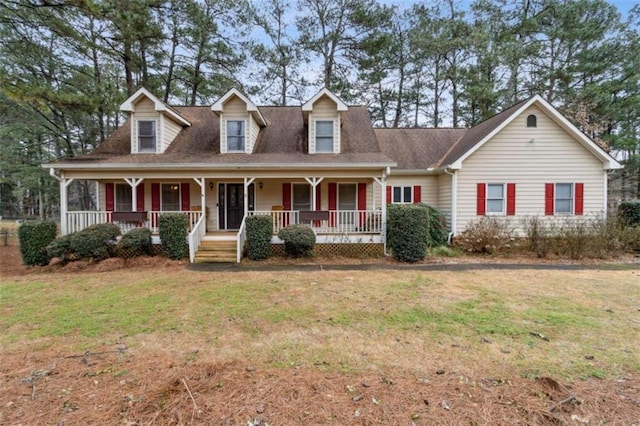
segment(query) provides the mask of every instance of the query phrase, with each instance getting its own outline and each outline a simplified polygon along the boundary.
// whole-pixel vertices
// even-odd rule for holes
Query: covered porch
[[[226,240],[232,238],[236,243],[236,260],[240,261],[246,237],[246,218],[255,215],[267,215],[272,218],[274,234],[272,243],[279,243],[277,233],[288,225],[305,224],[311,227],[318,237],[318,242],[343,243],[384,243],[386,215],[386,172],[378,170],[378,176],[365,176],[361,173],[344,174],[330,173],[326,176],[305,176],[298,173],[270,174],[244,176],[239,172],[195,177],[182,175],[170,176],[153,175],[122,177],[109,176],[53,175],[60,181],[61,217],[61,230],[63,235],[77,231],[98,223],[116,223],[124,233],[136,227],[148,227],[157,239],[159,216],[168,213],[179,213],[188,216],[190,260],[193,261],[202,241],[215,240],[222,231]],[[69,210],[66,189],[76,179],[93,180],[95,185],[96,210]]]

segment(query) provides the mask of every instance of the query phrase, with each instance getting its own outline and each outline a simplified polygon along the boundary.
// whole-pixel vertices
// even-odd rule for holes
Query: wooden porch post
[[[312,196],[311,209],[309,209],[314,211],[317,210],[316,188],[318,184],[322,182],[324,178],[312,177],[305,177],[305,179],[312,187]]]
[[[243,193],[244,203],[244,217],[246,217],[248,213],[248,193],[249,185],[250,185],[255,181],[255,177],[249,178],[245,177],[244,180],[244,189]]]
[[[386,255],[386,221],[387,213],[386,194],[386,190],[387,176],[388,168],[387,171],[383,171],[381,178],[374,177],[375,181],[380,184],[381,190],[380,194],[381,198],[381,236],[383,241],[384,251]]]
[[[61,233],[64,237],[68,232],[68,220],[67,216],[68,208],[68,186],[73,182],[74,178],[66,179],[63,175],[60,181],[60,204],[61,226]]]
[[[132,190],[132,211],[137,211],[137,187],[143,180],[143,178],[124,178],[125,181],[131,186]]]
[[[201,192],[201,211],[203,216],[205,216],[205,225],[208,220],[206,216],[206,212],[205,207],[206,201],[205,180],[205,178],[195,178],[194,176],[193,180],[200,186]]]

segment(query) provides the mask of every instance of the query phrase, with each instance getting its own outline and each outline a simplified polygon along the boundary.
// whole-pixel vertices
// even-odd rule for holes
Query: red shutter
[[[334,212],[337,208],[337,183],[328,183],[328,198],[329,198],[328,202],[329,210]],[[330,226],[335,226],[336,220],[336,213],[330,213]]]
[[[546,183],[545,186],[545,215],[553,215],[554,213],[554,184],[552,183]]]
[[[321,184],[317,184],[316,187],[316,203],[315,210],[320,210],[322,209],[321,196]]]
[[[289,225],[292,206],[291,198],[292,194],[292,188],[291,183],[283,183],[282,196],[282,203],[284,212],[283,223],[285,227]]]
[[[366,211],[366,195],[367,183],[357,183],[357,209],[360,211],[359,216],[359,221],[360,227],[363,227],[366,221],[366,213],[363,211]]]
[[[392,188],[391,186],[387,186],[386,189],[386,199],[387,204],[391,204],[392,202]]]
[[[478,183],[477,186],[477,215],[481,216],[485,215],[486,211],[486,184],[484,183]]]
[[[137,203],[136,210],[140,212],[144,211],[145,200],[144,199],[144,183],[140,183],[136,188],[136,193]]]
[[[283,183],[282,190],[282,200],[283,210],[288,211],[290,211],[292,207],[291,200],[291,183]]]
[[[108,211],[114,211],[114,183],[105,183],[105,210]]]
[[[584,195],[584,184],[582,183],[575,183],[575,206],[574,211],[575,215],[582,215],[583,213]]]
[[[158,183],[152,183],[151,186],[151,193],[152,191],[151,197],[152,211],[160,211],[161,206],[160,201],[160,184]]]
[[[181,183],[181,210],[184,211],[190,211],[190,187],[189,183]]]
[[[413,203],[421,203],[421,193],[422,189],[420,185],[415,185],[413,188]]]
[[[507,215],[515,215],[516,211],[516,184],[514,183],[507,183]]]

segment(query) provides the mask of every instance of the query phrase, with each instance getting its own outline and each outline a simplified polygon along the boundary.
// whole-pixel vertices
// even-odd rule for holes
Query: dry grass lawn
[[[537,270],[442,272],[396,270],[295,272],[194,272],[172,262],[152,262],[143,267],[104,272],[53,272],[4,268],[0,288],[0,355],[2,359],[0,390],[0,424],[34,423],[179,424],[429,424],[433,422],[449,424],[600,424],[640,423],[640,271],[636,268],[587,269],[578,271]],[[6,267],[10,250],[0,247]]]

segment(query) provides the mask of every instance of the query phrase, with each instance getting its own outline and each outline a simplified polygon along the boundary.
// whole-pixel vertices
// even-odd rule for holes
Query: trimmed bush
[[[187,241],[188,233],[188,217],[180,213],[169,213],[159,215],[159,234],[161,241],[163,252],[171,259],[182,259],[188,255],[188,245]]]
[[[640,200],[633,200],[629,201],[623,201],[620,205],[618,209],[618,217],[622,223],[626,226],[636,226],[640,225]]]
[[[446,219],[443,213],[433,207],[423,204],[419,204],[419,206],[424,206],[428,211],[429,216],[428,219],[427,231],[428,235],[427,241],[428,247],[437,247],[446,244],[448,239],[448,231],[446,225]]]
[[[415,204],[391,204],[388,208],[387,228],[388,232],[387,241],[394,257],[399,260],[405,262],[416,262],[424,259],[426,255],[430,240],[429,227],[429,210],[428,206]]]
[[[48,253],[51,258],[59,258],[66,262],[67,261],[73,259],[73,253],[71,249],[71,236],[74,234],[69,234],[58,238],[51,242],[46,248]]]
[[[79,258],[86,258],[96,260],[101,260],[112,256],[115,247],[116,239],[121,233],[120,228],[115,224],[109,222],[104,224],[96,224],[70,235],[70,249],[72,253]]]
[[[246,240],[247,256],[252,260],[263,260],[268,258],[270,251],[271,239],[273,232],[273,222],[271,216],[267,215],[257,215],[255,216],[249,216],[246,221],[247,242]]]
[[[292,257],[309,257],[312,255],[316,240],[315,234],[311,228],[307,225],[297,224],[299,225],[291,225],[280,230],[277,236],[284,241],[285,251],[285,255]]]
[[[117,252],[120,257],[130,257],[144,255],[151,255],[151,230],[144,227],[139,228],[135,228],[123,235],[117,245]]]
[[[40,265],[47,265],[51,258],[48,253],[46,247],[56,238],[57,230],[56,222],[47,221],[42,222],[23,222],[18,229],[18,234],[20,245],[20,250],[24,264],[29,266]]]

